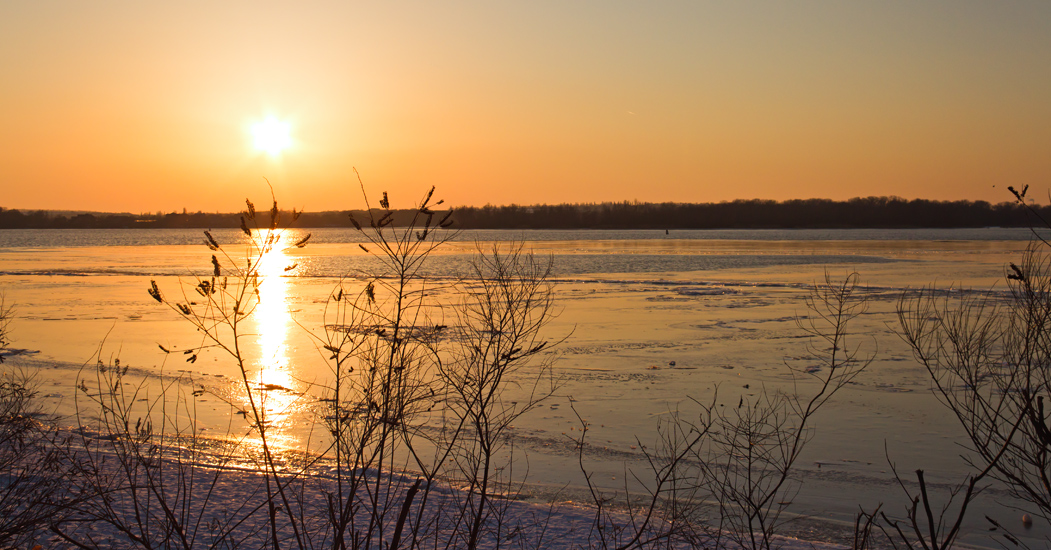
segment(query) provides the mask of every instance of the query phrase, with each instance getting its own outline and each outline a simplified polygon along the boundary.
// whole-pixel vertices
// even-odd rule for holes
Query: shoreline
[[[229,442],[201,437],[157,443],[168,450],[158,452],[161,462],[152,461],[155,479],[198,479],[199,488],[184,487],[188,495],[207,491],[208,497],[188,519],[215,515],[217,511],[239,510],[238,531],[260,538],[257,543],[264,545],[267,518],[264,506],[266,481],[265,467],[224,463],[233,453],[218,453],[219,463],[200,462],[170,457],[190,454],[199,458],[203,448],[225,447]],[[598,510],[584,488],[553,487],[515,482],[510,497],[505,493],[493,493],[491,498],[498,502],[504,527],[512,526],[516,541],[534,540],[542,544],[530,548],[575,549],[596,547],[593,521]],[[849,550],[854,526],[836,521],[787,514],[789,518],[775,536],[784,550]],[[319,518],[324,508],[317,502],[335,490],[335,467],[330,459],[303,458],[309,466],[281,469],[276,477],[290,490],[306,518]],[[63,437],[83,440],[83,451],[91,454],[94,461],[105,464],[107,455],[112,464],[127,464],[128,457],[120,459],[114,449],[121,448],[120,436],[79,429],[57,432]],[[464,500],[463,482],[436,477],[430,492],[437,500],[435,507],[439,511]],[[629,508],[649,498],[644,494],[631,495],[631,506],[623,498],[604,504],[608,519],[626,527],[633,522]],[[112,541],[120,541],[124,535],[108,526],[89,522],[66,532],[79,536],[86,528],[95,537],[107,537]],[[410,470],[381,475],[401,491],[421,475]],[[115,511],[122,514],[145,514],[160,502],[138,508],[125,498]],[[67,548],[60,537],[50,536],[48,548]],[[498,543],[491,541],[479,549],[496,548]],[[182,497],[174,495],[170,505],[182,502]],[[870,548],[891,548],[875,542]],[[965,548],[993,548],[961,544]],[[81,501],[74,509],[82,509],[86,504]],[[291,533],[283,531],[282,537],[290,537]],[[74,511],[74,518],[84,513]],[[729,544],[718,548],[735,548]]]

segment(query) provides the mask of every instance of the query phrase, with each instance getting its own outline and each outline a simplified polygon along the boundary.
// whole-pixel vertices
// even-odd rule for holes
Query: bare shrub
[[[63,450],[65,440],[54,427],[53,418],[43,410],[37,399],[38,388],[33,376],[29,371],[5,362],[4,357],[10,342],[10,332],[14,311],[0,292],[0,363],[5,365],[0,374],[0,547],[29,547],[39,541],[51,521],[65,515],[71,496],[63,482],[69,467],[66,454]]]
[[[988,476],[1004,484],[1013,496],[1026,504],[1029,511],[1051,522],[1051,420],[1044,401],[1051,393],[1051,260],[1046,253],[1050,244],[1034,225],[1034,238],[1018,263],[1011,263],[1006,271],[1008,294],[940,291],[933,286],[903,295],[898,304],[900,334],[929,373],[935,395],[958,420],[968,439],[962,456],[975,471],[951,493],[939,519],[956,503],[956,511],[946,520],[934,520],[921,470],[916,472],[920,490],[916,496],[905,490],[913,504],[907,510],[913,538],[934,549],[952,544],[970,503],[981,488],[978,483]],[[1043,229],[1050,226],[1026,201],[1028,186],[1020,191],[1009,189]],[[993,518],[987,518],[1011,545],[1019,541]],[[903,541],[906,537],[898,522],[885,518]],[[928,521],[916,521],[919,502]]]
[[[898,307],[901,335],[930,375],[935,393],[944,406],[956,417],[969,439],[964,458],[976,471],[967,481],[959,514],[962,519],[967,504],[973,497],[975,483],[987,475],[1003,483],[1015,497],[1032,505],[1032,511],[1051,521],[1051,492],[1046,481],[1051,471],[1051,432],[1045,407],[1045,398],[1051,391],[1051,263],[1038,243],[1027,248],[1020,265],[1012,264],[1007,276],[1010,291],[1006,299],[993,295],[955,295],[928,288],[903,296]]]
[[[444,324],[443,309],[433,296],[449,283],[434,283],[422,273],[427,257],[448,238],[447,219],[435,220],[432,208],[433,187],[413,212],[409,224],[394,228],[394,213],[385,192],[377,210],[368,203],[369,220],[350,219],[368,244],[360,247],[380,260],[382,268],[355,288],[343,282],[328,300],[322,345],[334,375],[324,421],[333,437],[332,453],[336,464],[334,489],[326,494],[328,527],[333,546],[387,546],[414,545],[434,527],[434,519],[427,511],[433,485],[451,451],[447,444],[458,432],[440,412],[449,390],[437,383],[440,358],[435,345]],[[407,469],[418,474],[403,474]]]
[[[479,251],[457,315],[460,331],[449,361],[440,363],[441,383],[452,390],[452,398],[447,402],[452,414],[466,428],[454,455],[458,477],[466,482],[466,535],[463,546],[470,549],[477,548],[483,525],[501,525],[502,510],[494,507],[493,487],[500,484],[499,495],[513,489],[493,477],[498,455],[507,445],[507,432],[512,423],[550,396],[557,386],[551,375],[550,360],[539,362],[524,380],[527,385],[515,401],[505,400],[504,393],[514,377],[551,344],[542,337],[542,330],[552,318],[554,298],[550,283],[551,259],[541,260],[523,250],[519,243],[505,247],[495,246],[487,251]]]
[[[228,468],[234,456],[234,444],[198,437],[195,408],[203,390],[196,390],[187,396],[182,393],[186,380],[162,380],[156,388],[128,376],[128,367],[116,359],[106,362],[100,359],[84,370],[78,386],[77,419],[79,424],[74,436],[75,470],[69,480],[80,497],[67,517],[53,523],[52,530],[64,540],[82,548],[108,548],[116,546],[135,546],[145,548],[235,548],[247,540],[257,544],[266,537],[241,525],[259,512],[259,503],[224,499],[221,488],[229,474]],[[261,486],[256,492],[262,502],[266,501]]]
[[[448,237],[449,215],[439,218],[432,209],[433,188],[412,212],[406,225],[393,227],[393,211],[385,192],[377,210],[369,207],[369,220],[351,220],[368,242],[361,247],[381,261],[383,269],[367,279],[357,292],[345,284],[336,289],[329,300],[322,346],[328,355],[335,381],[331,389],[326,423],[334,438],[336,490],[326,495],[334,545],[476,548],[483,537],[499,530],[500,507],[493,505],[497,453],[504,444],[506,427],[550,392],[540,386],[549,365],[542,363],[526,377],[531,390],[515,404],[502,401],[505,389],[519,370],[547,347],[539,332],[551,317],[552,295],[548,279],[550,265],[514,247],[478,254],[473,273],[461,285],[428,277],[422,271],[429,257]],[[465,489],[452,494],[434,492],[440,480],[456,482]],[[442,292],[460,294],[460,302],[449,304],[437,298]]]
[[[64,482],[70,466],[64,449],[65,440],[49,421],[50,417],[40,407],[35,399],[38,392],[32,376],[23,370],[13,369],[0,373],[0,547],[30,547],[41,539],[51,522],[58,518],[64,517],[71,502],[71,494]],[[3,319],[11,310],[0,310],[0,326],[7,326]]]
[[[811,336],[807,366],[799,368],[789,365],[795,380],[809,379],[817,388],[807,395],[798,386],[791,392],[762,388],[753,398],[741,395],[736,406],[720,406],[717,392],[710,402],[693,402],[701,409],[696,422],[678,414],[659,426],[655,451],[640,444],[650,468],[645,477],[634,477],[649,490],[641,506],[633,504],[626,486],[622,498],[629,517],[627,524],[608,511],[611,497],[591,488],[597,511],[592,534],[598,546],[616,548],[656,548],[676,541],[689,547],[719,547],[727,542],[746,549],[769,549],[777,546],[775,536],[786,520],[783,515],[799,488],[791,476],[792,469],[814,432],[811,420],[817,411],[870,364],[872,357],[848,331],[849,323],[864,312],[866,305],[858,287],[858,276],[854,272],[838,283],[827,274],[823,283],[815,285],[805,300],[811,315],[799,321],[800,327]]]

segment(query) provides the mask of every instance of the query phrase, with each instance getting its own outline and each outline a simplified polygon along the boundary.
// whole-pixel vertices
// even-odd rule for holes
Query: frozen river
[[[718,403],[733,406],[763,390],[792,389],[805,395],[814,388],[806,378],[793,378],[787,364],[808,369],[807,338],[796,322],[808,314],[803,298],[826,271],[835,279],[857,271],[869,309],[849,329],[873,364],[817,414],[813,438],[796,467],[800,488],[789,511],[832,521],[827,524],[802,522],[799,535],[823,538],[850,523],[859,506],[872,510],[880,502],[891,515],[901,515],[906,500],[890,473],[887,455],[906,475],[921,467],[935,485],[961,481],[968,471],[959,455],[960,427],[930,392],[929,377],[897,335],[896,307],[903,291],[933,284],[958,295],[969,292],[1003,294],[1004,265],[1020,258],[1031,233],[1022,229],[967,229],[955,230],[590,231],[463,231],[430,258],[425,270],[436,283],[436,300],[452,305],[457,298],[450,285],[466,274],[477,248],[492,242],[513,240],[552,262],[558,316],[545,328],[548,339],[561,342],[542,358],[553,362],[557,391],[513,427],[517,469],[538,493],[579,499],[582,482],[572,438],[579,437],[580,417],[589,422],[587,465],[600,485],[619,487],[628,468],[640,469],[641,447],[655,444],[657,423],[675,411],[686,417],[697,412],[693,399],[708,403],[718,387]],[[28,231],[0,230],[0,288],[15,311],[11,347],[25,351],[15,361],[41,372],[45,394],[59,412],[70,413],[74,397],[73,380],[100,348],[103,359],[116,357],[146,379],[161,375],[190,377],[209,392],[199,411],[214,434],[229,428],[230,402],[236,400],[238,374],[225,355],[206,351],[192,364],[158,349],[183,349],[201,344],[201,337],[173,311],[154,302],[146,292],[152,278],[169,297],[179,294],[180,282],[211,271],[210,256],[199,230],[112,230]],[[312,231],[310,246],[281,253],[280,268],[261,278],[265,309],[258,311],[246,341],[253,375],[275,388],[271,404],[282,445],[300,450],[317,442],[313,410],[332,372],[312,336],[323,332],[325,302],[340,279],[351,288],[381,266],[360,248],[353,230],[316,229],[291,231],[285,242]],[[988,513],[1010,524],[1019,513],[993,504],[1007,497],[993,487],[973,511],[970,543],[988,545],[980,518]],[[240,233],[216,230],[220,243],[237,243]]]

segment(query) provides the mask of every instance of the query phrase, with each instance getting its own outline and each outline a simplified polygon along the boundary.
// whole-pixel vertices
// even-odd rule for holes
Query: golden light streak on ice
[[[281,247],[287,241],[294,240],[292,232],[286,230],[277,246],[263,258],[259,266],[259,301],[253,315],[255,321],[259,354],[256,364],[258,370],[251,381],[267,426],[268,441],[273,448],[296,448],[299,443],[298,438],[292,435],[293,418],[305,405],[301,391],[301,384],[294,376],[294,366],[290,365],[288,345],[291,329],[295,326],[289,308],[289,281],[287,268],[294,263]]]

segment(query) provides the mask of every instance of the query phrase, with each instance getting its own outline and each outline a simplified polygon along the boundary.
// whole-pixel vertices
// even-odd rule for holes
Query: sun
[[[290,128],[290,123],[280,121],[271,115],[264,120],[255,124],[251,127],[251,131],[253,138],[254,147],[258,150],[267,152],[272,156],[276,156],[291,145]]]

